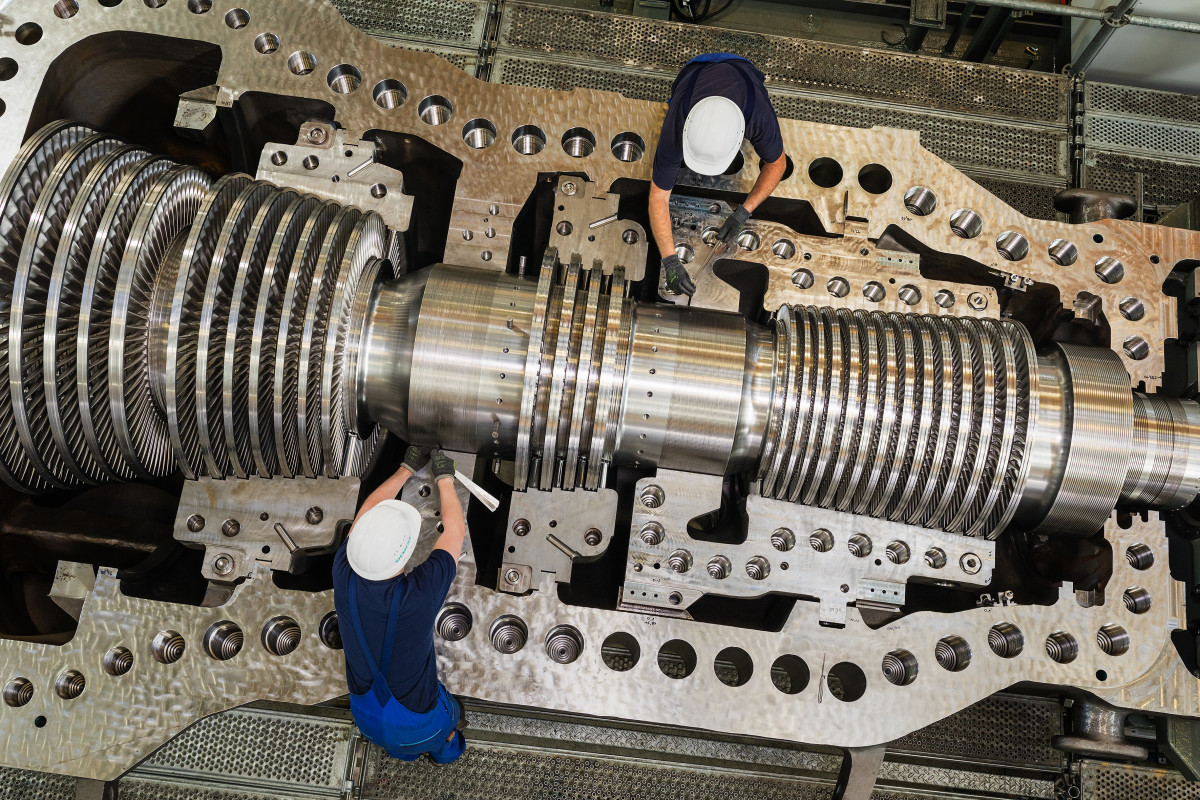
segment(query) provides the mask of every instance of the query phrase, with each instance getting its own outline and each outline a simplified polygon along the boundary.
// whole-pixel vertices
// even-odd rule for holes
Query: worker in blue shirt
[[[433,642],[434,622],[453,581],[466,534],[463,510],[456,492],[453,461],[441,451],[410,447],[399,470],[368,497],[357,514],[347,539],[336,554],[333,569],[335,605],[342,633],[352,714],[362,733],[397,759],[412,761],[428,752],[436,763],[454,762],[464,752],[465,742],[461,729],[466,726],[460,703],[439,683]],[[430,461],[439,493],[443,530],[427,560],[405,572],[418,540],[422,516],[413,506],[395,499],[407,480]]]
[[[687,63],[675,80],[653,164],[653,181],[649,196],[649,216],[653,235],[661,255],[668,291],[691,296],[696,287],[676,254],[668,201],[682,164],[697,174],[711,176],[726,173],[738,155],[744,138],[748,138],[764,165],[748,196],[719,229],[718,237],[723,243],[736,239],[754,210],[777,188],[787,164],[779,123],[765,88],[763,75],[747,58],[727,53],[701,54]]]

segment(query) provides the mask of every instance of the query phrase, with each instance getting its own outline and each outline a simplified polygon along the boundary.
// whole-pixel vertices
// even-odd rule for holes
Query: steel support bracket
[[[334,200],[345,205],[379,213],[388,227],[395,231],[406,231],[409,227],[414,198],[404,193],[404,178],[400,171],[377,161],[376,144],[344,129],[336,129],[328,123],[309,122],[301,126],[297,145],[269,143],[263,148],[256,177],[283,186],[287,186]]]
[[[175,538],[183,543],[204,547],[207,551],[202,575],[211,581],[230,582],[249,574],[259,560],[275,569],[291,571],[299,567],[305,553],[325,552],[334,546],[339,522],[354,518],[360,486],[358,478],[255,478],[218,480],[207,477],[185,482],[176,517]]]
[[[643,227],[633,220],[619,219],[618,212],[619,195],[597,191],[596,184],[574,176],[562,176],[555,187],[554,203],[556,210],[549,243],[568,261],[574,255],[600,261],[604,274],[611,274],[616,267],[624,267],[628,281],[638,281],[644,278],[648,246],[648,238]],[[635,147],[635,143],[627,142],[624,147]]]

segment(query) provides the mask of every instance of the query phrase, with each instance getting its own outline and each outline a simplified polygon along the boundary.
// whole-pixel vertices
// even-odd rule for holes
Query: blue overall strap
[[[676,95],[675,89],[679,84],[680,79],[687,75],[684,81],[681,101],[684,108],[689,108],[695,85],[702,65],[714,63],[730,63],[742,76],[745,82],[747,91],[747,105],[741,109],[747,121],[753,117],[757,98],[756,83],[749,70],[755,69],[752,62],[742,56],[729,53],[709,53],[697,56],[686,63],[672,86],[672,92],[668,105],[674,102]]]
[[[396,634],[396,623],[401,601],[406,592],[406,584],[399,584],[394,592],[386,623],[387,627],[381,660],[377,663],[374,659],[362,626],[357,596],[357,583],[360,579],[358,575],[353,574],[349,583],[349,600],[352,626],[360,647],[372,670],[373,676],[371,689],[382,708],[392,696],[387,678],[382,669],[383,664],[389,664]]]

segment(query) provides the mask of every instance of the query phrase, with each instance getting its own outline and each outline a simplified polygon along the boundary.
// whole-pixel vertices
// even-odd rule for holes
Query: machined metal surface
[[[699,286],[691,299],[662,292],[641,215],[664,105],[589,89],[566,92],[479,82],[429,53],[389,48],[346,25],[328,2],[251,0],[225,13],[205,2],[38,5],[19,1],[0,130],[0,336],[9,392],[0,392],[0,480],[51,505],[83,502],[77,487],[183,475],[174,539],[205,547],[199,599],[143,600],[133,571],[102,569],[65,644],[0,641],[0,748],[6,763],[99,778],[114,777],[195,719],[256,698],[320,701],[345,693],[330,592],[283,588],[266,572],[268,560],[283,585],[327,587],[315,557],[337,545],[336,521],[352,516],[359,479],[383,476],[384,436],[452,449],[462,471],[503,497],[508,516],[470,509],[474,552],[465,558],[437,628],[440,671],[450,691],[503,704],[835,747],[869,748],[900,738],[1019,682],[1098,699],[1118,710],[1182,718],[1200,717],[1200,700],[1171,634],[1187,627],[1183,584],[1171,577],[1164,512],[1188,506],[1200,491],[1200,406],[1177,392],[1164,342],[1183,337],[1170,276],[1200,253],[1196,234],[1118,219],[1072,224],[1026,217],[927,149],[913,130],[781,120],[792,172],[731,248],[711,259],[717,227],[762,169],[750,149],[730,176],[684,176],[671,205],[676,248]],[[758,59],[778,96],[810,103],[830,66],[795,54],[826,53],[845,94],[936,113],[1020,118],[1005,146],[1030,156],[1010,171],[990,153],[960,156],[981,174],[1050,186],[1066,177],[1065,140],[1045,132],[1068,121],[1065,78],[950,65],[946,87],[897,69],[904,56],[727,33],[720,39]],[[658,72],[715,43],[685,26],[516,3],[483,14],[499,48],[526,59],[550,35],[553,60],[593,65],[620,55],[631,69]],[[124,76],[134,98],[169,112],[138,126],[75,65],[80,53]],[[423,513],[422,559],[442,522],[428,474],[418,474],[402,494]],[[193,59],[166,84],[166,102],[134,78],[147,57]],[[484,6],[464,4],[470,33]],[[74,607],[65,579],[53,597]]]

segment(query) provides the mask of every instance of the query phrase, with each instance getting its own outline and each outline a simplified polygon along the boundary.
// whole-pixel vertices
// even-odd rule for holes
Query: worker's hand
[[[431,447],[418,447],[414,445],[408,448],[404,458],[402,466],[408,468],[411,473],[417,473],[430,459]]]
[[[661,261],[667,289],[675,294],[684,294],[690,297],[695,293],[696,288],[687,271],[683,266],[677,254],[673,252]]]
[[[431,466],[435,477],[435,481],[439,481],[444,478],[448,477],[453,479],[455,472],[455,462],[440,449],[434,449],[431,455]]]
[[[717,237],[721,242],[729,242],[735,239],[741,232],[750,217],[750,212],[743,206],[739,206],[724,223],[718,232]]]

